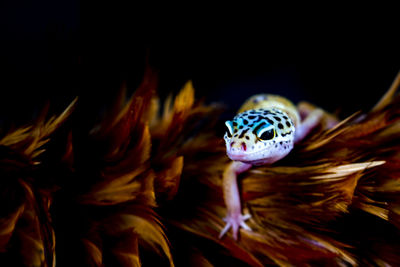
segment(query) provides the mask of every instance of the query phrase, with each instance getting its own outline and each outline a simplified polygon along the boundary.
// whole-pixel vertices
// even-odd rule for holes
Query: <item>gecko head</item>
[[[282,158],[288,154],[293,147],[294,134],[295,129],[291,120],[286,114],[279,110],[275,109],[257,109],[246,111],[237,115],[232,119],[225,122],[226,128],[226,132],[224,136],[226,147],[228,157],[233,160],[248,163],[255,165],[260,165],[274,162]]]

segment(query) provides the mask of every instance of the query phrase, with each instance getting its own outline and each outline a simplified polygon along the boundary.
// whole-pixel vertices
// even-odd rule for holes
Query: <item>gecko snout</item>
[[[237,143],[234,141],[232,142],[231,142],[230,146],[232,151],[240,152],[245,151],[247,151],[247,147],[245,143],[246,142],[241,142]]]

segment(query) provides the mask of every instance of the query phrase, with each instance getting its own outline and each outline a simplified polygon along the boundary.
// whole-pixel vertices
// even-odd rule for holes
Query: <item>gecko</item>
[[[309,134],[312,129],[316,127],[321,120],[324,112],[318,108],[311,110],[302,110],[298,108],[289,100],[283,97],[277,95],[263,94],[259,94],[251,97],[243,104],[234,118],[225,122],[226,128],[226,132],[224,136],[226,147],[227,156],[232,160],[224,170],[222,178],[222,185],[224,201],[227,208],[227,216],[223,219],[226,223],[218,238],[222,238],[232,227],[233,237],[237,241],[239,228],[241,227],[251,232],[251,228],[244,222],[252,216],[249,214],[242,214],[240,196],[237,184],[237,176],[255,166],[271,164],[285,157],[293,148],[295,143],[300,141]],[[305,116],[301,122],[300,113]]]

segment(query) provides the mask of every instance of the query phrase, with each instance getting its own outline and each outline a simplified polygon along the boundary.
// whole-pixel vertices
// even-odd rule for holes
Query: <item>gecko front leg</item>
[[[223,174],[222,186],[223,188],[223,195],[226,207],[227,207],[227,216],[223,219],[226,223],[225,228],[220,232],[219,239],[232,227],[233,238],[237,240],[239,228],[242,227],[247,230],[252,230],[244,222],[252,216],[250,214],[242,215],[241,209],[240,196],[237,183],[237,176],[251,168],[251,166],[253,165],[237,161],[232,161],[225,170]]]

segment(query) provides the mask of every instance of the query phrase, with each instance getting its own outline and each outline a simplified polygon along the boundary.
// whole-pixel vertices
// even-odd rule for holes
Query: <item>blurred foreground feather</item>
[[[55,183],[36,177],[40,171],[38,156],[45,151],[44,145],[49,142],[50,137],[70,115],[74,108],[77,99],[75,99],[61,115],[52,117],[46,120],[47,107],[42,113],[34,124],[11,131],[0,139],[0,195],[1,201],[0,216],[0,259],[3,264],[7,262],[13,266],[23,265],[28,266],[53,266],[55,261],[54,253],[55,247],[55,238],[49,214],[49,209],[52,202],[52,193],[55,189]]]
[[[256,167],[241,176],[239,181],[244,207],[253,215],[249,223],[253,232],[241,230],[240,240],[236,241],[229,235],[220,240],[218,235],[224,224],[222,220],[225,214],[221,185],[222,173],[229,162],[222,139],[215,131],[221,109],[218,105],[205,105],[200,101],[195,101],[193,85],[188,82],[175,98],[170,95],[162,106],[156,95],[156,76],[148,70],[142,83],[133,96],[127,101],[123,91],[113,107],[106,114],[100,123],[89,132],[63,126],[66,133],[61,138],[54,133],[72,112],[75,101],[59,116],[46,120],[42,115],[35,124],[11,132],[0,140],[0,162],[2,207],[0,211],[0,261],[29,266],[54,266],[56,253],[58,266],[138,266],[143,265],[166,266],[239,266],[292,265],[372,265],[383,266],[400,264],[400,153],[400,98],[394,96],[400,77],[396,81],[385,97],[368,114],[357,113],[344,120],[333,129],[325,130],[322,126],[291,152],[289,156],[273,165]],[[57,138],[61,152],[46,148]],[[52,160],[39,161],[41,154]],[[165,256],[154,258],[154,253]]]

